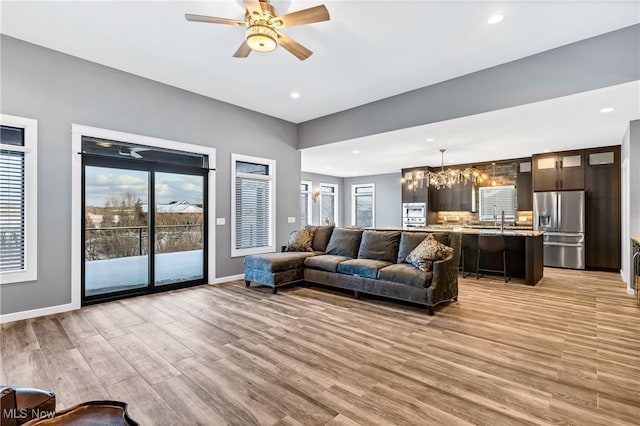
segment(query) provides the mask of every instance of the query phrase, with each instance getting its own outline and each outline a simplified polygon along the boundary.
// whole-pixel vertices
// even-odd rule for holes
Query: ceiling
[[[325,3],[332,20],[282,31],[315,52],[303,63],[281,48],[266,54],[254,52],[245,60],[231,57],[243,39],[243,28],[190,22],[183,17],[187,13],[242,19],[244,10],[241,0],[196,2],[178,1],[140,1],[24,2],[3,0],[0,4],[0,33],[272,116],[298,123],[521,58],[640,22],[640,4],[637,0],[545,1],[393,1],[365,0],[271,1],[281,14]],[[346,177],[397,172],[403,167],[440,164],[439,148],[447,148],[445,163],[463,163],[524,157],[547,149],[556,150],[620,144],[629,120],[640,118],[639,86],[637,82],[556,99],[302,150],[302,171]],[[486,20],[496,12],[505,16],[504,21],[490,26]],[[598,110],[613,105],[616,111],[603,115]],[[292,90],[301,93],[299,100],[290,98]]]

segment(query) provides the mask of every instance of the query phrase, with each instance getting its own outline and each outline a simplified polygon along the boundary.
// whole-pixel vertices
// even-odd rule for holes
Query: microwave
[[[403,203],[403,218],[426,218],[426,203]]]

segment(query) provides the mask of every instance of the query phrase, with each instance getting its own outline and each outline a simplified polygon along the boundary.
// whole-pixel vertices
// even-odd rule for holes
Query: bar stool
[[[480,277],[479,271],[490,272],[503,272],[505,283],[509,281],[511,277],[507,277],[507,252],[504,237],[501,235],[484,235],[480,234],[478,237],[478,251],[477,256],[476,279]],[[480,269],[480,258],[481,252],[492,253],[497,253],[502,252],[503,268],[502,270]]]
[[[459,269],[460,271],[461,269],[463,278],[465,278],[470,275],[471,275],[472,272],[466,272],[465,267],[465,255],[466,251],[469,247],[468,248],[468,244],[464,235],[463,234],[461,239],[460,256]]]

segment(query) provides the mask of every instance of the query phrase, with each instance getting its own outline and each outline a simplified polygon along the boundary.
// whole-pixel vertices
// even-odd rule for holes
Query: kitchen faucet
[[[501,211],[501,219],[500,228],[501,234],[504,230],[504,225],[505,215],[504,211],[505,210]]]

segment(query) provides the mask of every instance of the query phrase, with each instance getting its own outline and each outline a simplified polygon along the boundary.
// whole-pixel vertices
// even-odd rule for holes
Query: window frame
[[[276,194],[276,160],[232,153],[231,156],[231,257],[238,257],[250,255],[275,252],[276,226],[275,216]],[[240,249],[236,248],[236,179],[238,176],[270,181],[270,188],[269,217],[268,222],[270,227],[269,234],[269,245],[267,246]],[[265,165],[268,166],[269,174],[265,175],[237,172],[236,165],[239,162],[246,162]]]
[[[306,221],[309,226],[313,224],[312,204],[313,192],[312,181],[301,180],[301,185],[307,185],[308,190],[305,192],[301,190],[301,194],[307,193],[307,216]],[[302,216],[300,219],[302,220]]]
[[[334,192],[332,196],[334,199],[334,224],[337,228],[339,225],[339,184],[321,183],[319,185],[320,198],[319,199],[319,225],[327,225],[323,223],[322,212],[322,199],[324,195],[322,188],[325,187],[330,187],[334,188]]]
[[[24,146],[0,144],[0,149],[10,151],[24,153],[24,177],[25,181],[24,186],[25,222],[24,231],[25,235],[24,254],[25,260],[24,269],[13,271],[0,272],[0,284],[7,284],[33,281],[37,280],[37,270],[38,266],[37,257],[37,174],[38,160],[37,156],[38,134],[38,120],[4,114],[0,114],[0,123],[5,126],[9,126],[24,129]]]
[[[367,196],[371,195],[372,199],[372,224],[370,228],[375,228],[375,219],[376,215],[375,212],[376,208],[375,199],[375,185],[373,182],[368,184],[352,184],[351,211],[351,222],[352,226],[358,226],[356,223],[356,199],[357,195],[356,192],[358,188],[371,188],[372,190],[371,194],[366,194]]]

